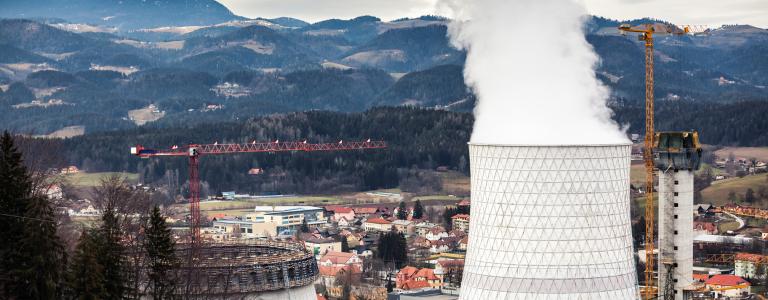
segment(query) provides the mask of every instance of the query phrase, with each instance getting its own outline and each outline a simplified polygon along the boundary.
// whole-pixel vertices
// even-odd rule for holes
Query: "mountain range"
[[[377,106],[411,105],[458,111],[471,111],[476,98],[464,84],[462,74],[465,52],[452,48],[446,36],[447,19],[433,16],[384,21],[372,16],[363,16],[347,20],[332,19],[311,24],[294,18],[252,19],[239,17],[214,0],[175,0],[153,1],[129,0],[46,0],[0,1],[0,60],[0,127],[36,134],[48,134],[74,127],[83,129],[77,132],[93,132],[132,128],[147,123],[160,127],[246,119],[257,115],[308,110],[361,111]],[[706,34],[658,38],[656,50],[656,94],[661,106],[679,101],[722,104],[768,100],[768,31],[747,25],[735,25],[710,30]],[[612,89],[614,103],[638,103],[644,96],[643,45],[633,36],[622,36],[616,29],[621,22],[593,16],[586,26],[586,38],[601,58],[597,71],[600,79]],[[625,22],[636,24],[662,21],[643,19]]]

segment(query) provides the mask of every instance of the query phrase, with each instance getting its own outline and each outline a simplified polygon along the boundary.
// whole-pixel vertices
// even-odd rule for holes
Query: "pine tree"
[[[104,279],[104,271],[97,258],[98,244],[94,239],[94,235],[98,235],[98,232],[90,233],[84,229],[79,241],[71,264],[67,273],[67,282],[68,295],[71,299],[88,300],[104,299],[107,297]]]
[[[66,260],[64,248],[57,234],[57,225],[54,219],[54,214],[48,199],[42,196],[35,196],[30,198],[25,216],[24,236],[20,242],[22,252],[20,257],[23,268],[17,271],[20,284],[17,295],[24,295],[20,298],[29,299],[51,299],[60,298],[62,270]]]
[[[122,259],[123,252],[123,247],[121,243],[121,232],[118,221],[118,218],[113,207],[109,204],[104,210],[102,217],[102,223],[97,236],[98,246],[98,256],[99,264],[103,267],[106,292],[109,299],[118,299],[122,298],[126,291],[126,283],[124,280],[124,265]]]
[[[341,238],[341,251],[344,252],[349,252],[350,250],[348,242],[347,237],[343,236]]]
[[[32,186],[27,170],[22,162],[22,155],[14,145],[13,137],[6,130],[0,139],[0,213],[4,215],[0,217],[0,273],[5,275],[0,277],[0,298],[13,298],[11,290],[19,282],[15,275],[22,268],[20,256],[23,252],[19,242],[22,238],[25,226],[24,219],[28,201]]]
[[[406,220],[408,214],[406,205],[404,201],[401,201],[398,207],[397,218],[401,220]]]
[[[420,219],[422,218],[424,213],[424,209],[420,201],[421,200],[416,200],[414,205],[413,212],[413,219]]]
[[[305,233],[309,233],[310,230],[309,229],[306,219],[303,219],[302,221],[301,228],[301,232]]]
[[[175,244],[172,238],[170,229],[168,228],[164,218],[161,214],[159,207],[155,206],[151,213],[149,223],[146,229],[146,248],[149,267],[149,277],[152,293],[155,299],[166,299],[173,298],[176,281],[175,272],[178,267],[178,260],[175,254]]]

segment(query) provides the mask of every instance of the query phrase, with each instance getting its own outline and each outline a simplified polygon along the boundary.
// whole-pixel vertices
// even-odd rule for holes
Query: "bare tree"
[[[144,273],[146,269],[146,257],[143,252],[144,235],[142,230],[146,225],[151,207],[150,197],[144,191],[132,188],[127,182],[125,177],[118,175],[114,175],[102,180],[101,184],[93,189],[94,206],[103,213],[112,209],[117,217],[122,237],[122,242],[128,251],[124,257],[129,288],[128,297],[136,299],[140,297],[143,292],[142,287],[146,285],[146,277]]]

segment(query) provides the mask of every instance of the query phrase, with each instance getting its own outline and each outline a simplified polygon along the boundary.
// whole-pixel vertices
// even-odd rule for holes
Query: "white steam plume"
[[[596,78],[594,69],[599,59],[585,39],[583,29],[587,14],[584,6],[574,0],[440,0],[438,4],[438,13],[454,18],[449,28],[449,35],[454,46],[468,50],[464,79],[479,98],[475,110],[476,118],[471,140],[474,143],[529,144],[543,145],[568,144],[607,144],[628,142],[626,136],[610,118],[612,113],[606,104],[610,91]]]

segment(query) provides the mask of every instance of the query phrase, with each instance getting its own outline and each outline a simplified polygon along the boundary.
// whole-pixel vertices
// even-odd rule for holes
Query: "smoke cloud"
[[[465,82],[473,89],[479,100],[475,109],[475,121],[471,142],[476,143],[553,145],[576,144],[610,144],[627,142],[626,135],[610,117],[612,113],[606,104],[610,91],[596,78],[595,67],[600,60],[584,37],[584,22],[588,16],[584,6],[574,0],[442,0],[437,3],[438,12],[454,19],[449,28],[449,35],[454,46],[468,51],[465,69]]]

